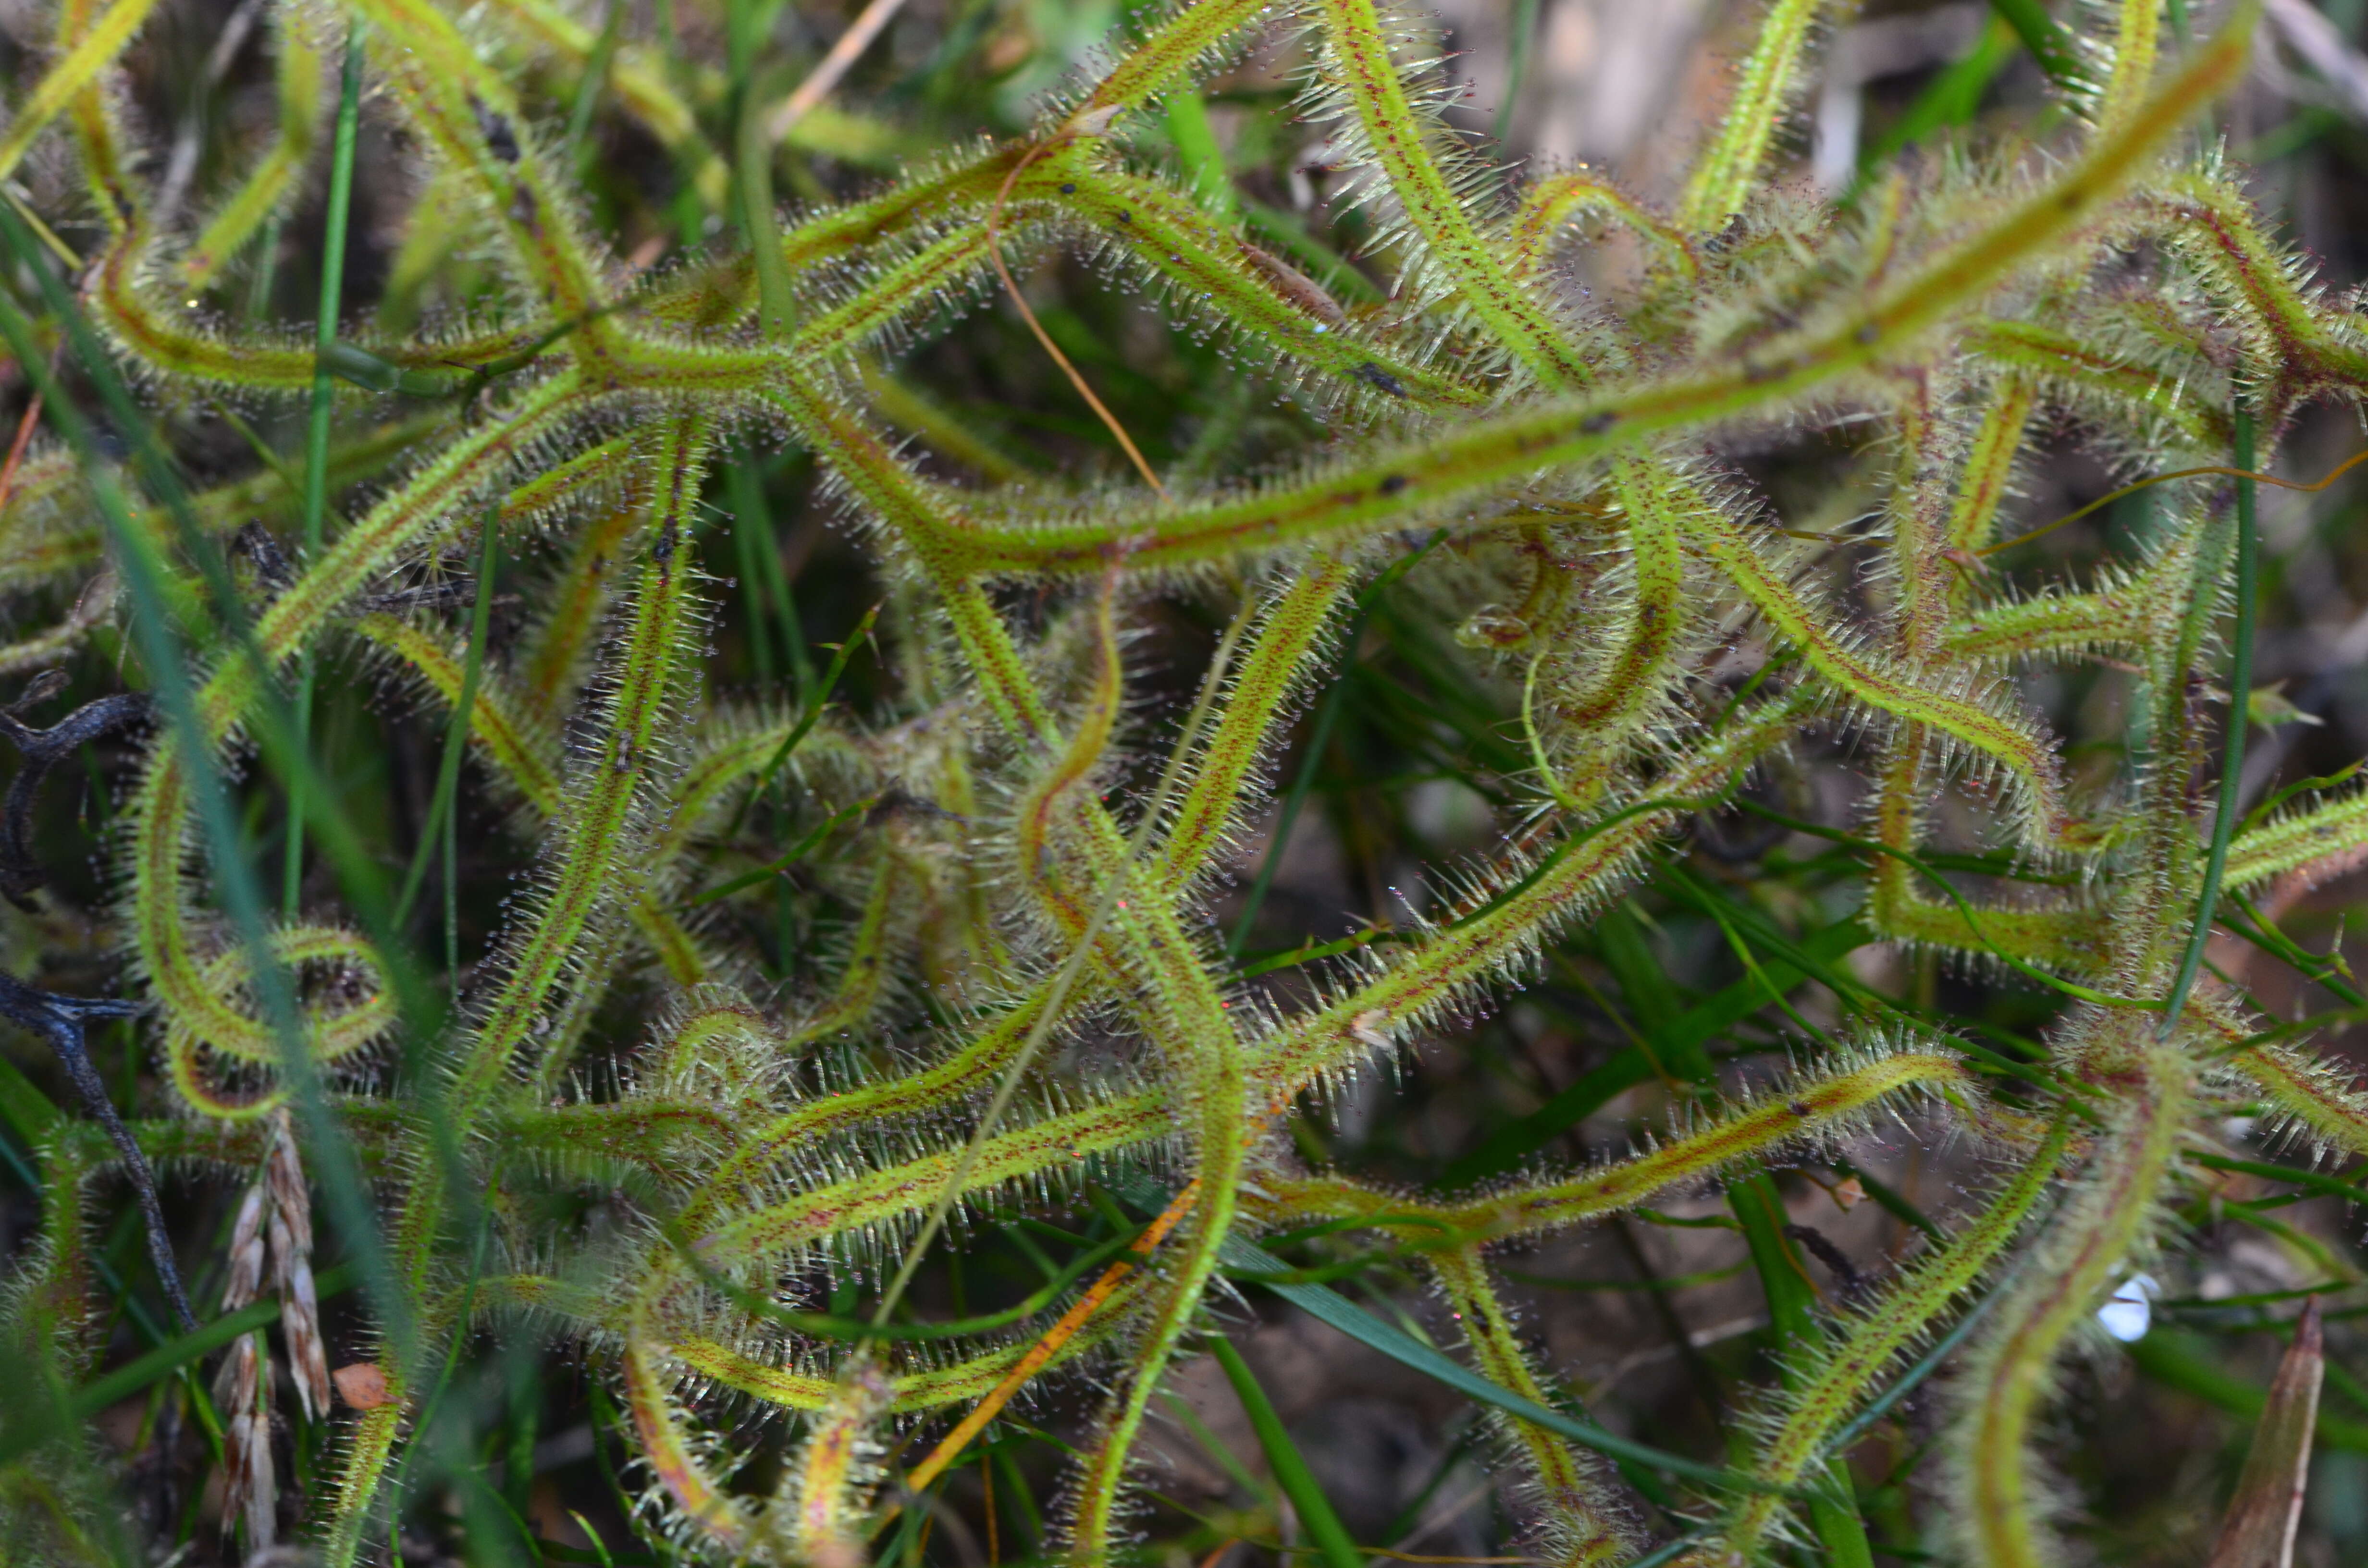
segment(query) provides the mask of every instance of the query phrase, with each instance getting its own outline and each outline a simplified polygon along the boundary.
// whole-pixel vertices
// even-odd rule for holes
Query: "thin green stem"
[[[2236,480],[2236,619],[2228,676],[2229,704],[2213,830],[2189,938],[2156,1035],[2166,1041],[2177,1028],[2200,971],[2209,937],[2238,811],[2246,744],[2258,599],[2259,548],[2254,481],[2241,476]],[[2233,466],[2248,476],[2254,468],[2254,423],[2249,404],[2240,398],[2233,411],[2234,442]]]
[[[1801,1369],[1812,1355],[1823,1333],[1816,1317],[1816,1293],[1787,1231],[1787,1217],[1772,1178],[1762,1171],[1729,1186],[1729,1204],[1739,1222],[1770,1308],[1781,1380],[1790,1389],[1804,1381]],[[1812,1524],[1834,1568],[1873,1568],[1873,1555],[1859,1510],[1847,1458],[1839,1452],[1823,1466],[1826,1483],[1812,1494],[1809,1507]]]
[[[731,40],[732,98],[737,213],[750,250],[757,285],[760,335],[776,342],[786,339],[794,328],[796,313],[788,274],[782,260],[780,224],[774,207],[772,178],[773,136],[768,131],[768,108],[761,103],[754,61],[755,50],[779,7],[768,0],[730,0],[728,24]]]
[[[747,790],[726,832],[727,839],[737,835],[752,807],[799,745],[818,723],[830,698],[854,653],[870,636],[882,607],[876,604],[866,612],[848,639],[837,647],[821,682],[798,722],[784,738]]]
[[[458,782],[484,670],[499,545],[498,508],[489,509],[484,523],[473,606],[461,688],[448,722],[436,785],[426,821],[394,905],[393,921],[399,929],[406,923],[424,880],[431,847],[444,843],[446,857],[448,967],[457,971],[455,915],[449,898],[454,878],[450,828],[453,820]]]
[[[1501,147],[1507,141],[1528,75],[1540,12],[1540,0],[1514,0],[1508,31],[1506,78],[1492,126],[1492,137]]]
[[[1229,217],[1237,208],[1223,150],[1209,119],[1206,104],[1198,92],[1184,87],[1169,95],[1166,104],[1166,128],[1177,152],[1186,184],[1204,209]]]
[[[314,364],[307,424],[302,511],[303,558],[308,564],[320,557],[324,542],[335,375],[331,366],[341,312],[364,53],[359,24],[349,24],[341,73],[323,244],[320,297],[315,319]],[[304,785],[301,777],[290,783],[282,887],[282,917],[293,921],[300,901],[304,854]],[[308,649],[301,658],[292,707],[293,743],[300,748],[309,747],[315,661]]]
[[[803,860],[833,832],[878,805],[877,796],[852,803],[831,815],[781,856],[765,865],[688,900],[685,908],[697,908],[771,879]]]
[[[1287,1431],[1254,1373],[1229,1340],[1220,1336],[1210,1340],[1211,1349],[1245,1410],[1280,1491],[1288,1498],[1302,1526],[1315,1543],[1326,1568],[1365,1568],[1365,1561]]]
[[[583,170],[588,134],[619,43],[625,7],[622,0],[609,0],[605,7],[602,28],[578,80],[562,146],[563,155],[571,167]]]
[[[2086,84],[2086,74],[2059,24],[2051,17],[2041,0],[1991,0],[1991,10],[2009,25],[2052,82],[2060,89],[2073,90]]]

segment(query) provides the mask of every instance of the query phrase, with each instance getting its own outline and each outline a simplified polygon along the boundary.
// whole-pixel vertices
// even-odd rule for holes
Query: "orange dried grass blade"
[[[765,122],[765,132],[768,142],[779,142],[837,86],[855,62],[900,11],[905,0],[871,0],[813,71]]]
[[[991,1454],[982,1454],[980,1460],[981,1487],[984,1505],[984,1520],[986,1538],[988,1568],[1000,1568],[1000,1549]]]
[[[915,1494],[925,1490],[955,1460],[1020,1389],[1042,1369],[1109,1299],[1137,1265],[1122,1259],[1109,1267],[1093,1286],[1034,1344],[1007,1375],[906,1478],[905,1487]],[[1145,1256],[1159,1245],[1197,1203],[1201,1183],[1196,1179],[1186,1186],[1136,1241],[1136,1256]]]
[[[0,464],[0,508],[4,508],[13,490],[20,464],[42,410],[42,395],[37,388],[32,394],[13,438],[4,464]]]
[[[2294,1336],[2273,1380],[2245,1463],[2206,1568],[2291,1568],[2314,1438],[2317,1402],[2324,1371],[2324,1347],[2318,1302],[2311,1296],[2296,1324]]]
[[[986,253],[999,278],[1035,338],[1064,372],[1076,390],[1118,441],[1140,474],[1162,500],[1173,500],[1170,494],[1117,417],[1099,399],[1079,371],[1049,335],[1024,298],[1003,256],[1000,245],[1000,224],[1011,192],[1024,171],[1054,144],[1043,144],[1032,148],[1016,163],[1000,186],[989,211],[985,227]]]

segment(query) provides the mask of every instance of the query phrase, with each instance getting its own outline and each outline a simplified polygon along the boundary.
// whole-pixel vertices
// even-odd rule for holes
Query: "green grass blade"
[[[772,183],[773,139],[766,129],[769,116],[755,79],[753,55],[780,7],[765,0],[734,0],[727,6],[732,82],[731,104],[736,116],[734,131],[735,199],[743,233],[750,247],[758,292],[760,335],[776,342],[787,337],[795,325],[795,307],[782,255]]]
[[[566,164],[581,172],[585,167],[587,135],[620,40],[624,11],[623,0],[608,0],[602,28],[578,81],[562,145],[562,155]]]
[[[2214,829],[2189,939],[2157,1030],[2157,1039],[2168,1040],[2177,1027],[2202,966],[2236,824],[2246,747],[2258,595],[2259,543],[2256,512],[2257,486],[2249,477],[2237,480],[2236,596],[2237,615],[2228,677],[2229,703],[2222,771],[2216,798]],[[2240,399],[2234,412],[2234,467],[2249,475],[2255,461],[2253,420],[2249,407]]]
[[[2010,62],[2020,39],[2012,24],[1995,10],[1971,51],[1943,69],[1932,82],[1884,131],[1863,148],[1850,190],[1843,197],[1841,205],[1850,205],[1861,191],[1868,177],[1904,148],[1919,142],[1944,128],[1963,126],[1971,120],[1987,86]]]
[[[1991,10],[2009,24],[2046,74],[2058,88],[2068,91],[2086,86],[2088,78],[2062,28],[2047,11],[2040,0],[1991,0]]]
[[[1738,1221],[1769,1306],[1782,1379],[1790,1387],[1822,1331],[1817,1320],[1817,1296],[1798,1252],[1785,1231],[1786,1214],[1771,1176],[1760,1171],[1729,1185],[1729,1205]],[[1873,1558],[1846,1456],[1837,1453],[1827,1464],[1827,1487],[1820,1488],[1808,1502],[1811,1522],[1834,1568],[1873,1568]]]
[[[1492,1382],[1324,1286],[1284,1283],[1263,1286],[1334,1329],[1469,1397],[1554,1432],[1606,1456],[1721,1488],[1798,1495],[1793,1489],[1778,1486],[1739,1471],[1700,1462],[1617,1436],[1590,1422],[1538,1403]],[[1224,1242],[1219,1257],[1229,1271],[1289,1277],[1290,1266],[1235,1234]],[[1146,1183],[1119,1184],[1129,1203],[1148,1213],[1165,1208],[1166,1197]]]
[[[400,929],[406,922],[423,881],[431,847],[449,836],[461,767],[484,667],[499,545],[498,513],[489,510],[484,521],[473,607],[461,690],[448,722],[434,796],[394,907],[393,923]],[[447,892],[450,895],[452,867],[446,865]]]
[[[759,868],[700,894],[685,903],[685,909],[696,908],[768,881],[800,862],[837,828],[878,805],[877,796],[853,803],[834,813],[783,855]]]
[[[1501,98],[1492,123],[1492,137],[1500,144],[1506,142],[1535,50],[1536,30],[1541,8],[1540,0],[1514,0],[1508,43],[1508,68]]]
[[[1658,1033],[1672,1024],[1685,1010],[1685,1003],[1650,946],[1645,931],[1631,899],[1608,907],[1595,921],[1592,931],[1599,954],[1618,983],[1627,1006],[1648,1033]],[[1684,1062],[1665,1060],[1666,1065],[1696,1080],[1708,1075],[1709,1064],[1696,1048]]]
[[[2368,1203],[2368,1189],[2324,1173],[2270,1163],[2230,1158],[2200,1152],[2191,1157],[2203,1167],[2255,1176],[2336,1197],[2352,1204]]]
[[[759,686],[770,687],[776,673],[767,607],[768,586],[760,552],[771,548],[770,531],[765,508],[762,483],[753,453],[744,449],[726,469],[726,491],[734,513],[733,541],[740,574],[749,653]]]
[[[815,683],[815,676],[795,597],[775,534],[761,472],[749,487],[747,502],[758,522],[758,531],[751,538],[758,573],[779,624],[777,632],[793,681],[796,699],[803,704],[811,700]]]
[[[320,299],[315,322],[315,363],[309,407],[302,485],[302,517],[305,560],[317,558],[324,540],[335,373],[330,366],[341,312],[363,55],[359,28],[349,23],[340,82],[340,96],[334,137],[323,251]],[[282,917],[293,920],[299,904],[304,854],[304,781],[301,775],[290,783],[282,887]],[[301,661],[292,707],[294,739],[300,748],[309,746],[314,661],[309,650]]]
[[[1236,207],[1224,153],[1209,119],[1206,104],[1198,92],[1186,87],[1170,93],[1165,102],[1165,127],[1178,155],[1185,184],[1203,208],[1224,216],[1231,216]]]
[[[1230,1341],[1216,1336],[1210,1346],[1248,1416],[1279,1487],[1290,1503],[1327,1568],[1364,1568],[1365,1557],[1354,1544],[1248,1366]]]
[[[757,777],[735,813],[725,837],[736,835],[755,801],[759,798],[795,750],[818,722],[855,651],[869,638],[882,608],[877,605],[870,608],[848,638],[837,647],[820,685],[796,726],[787,734]]]
[[[2145,1337],[2123,1346],[2135,1367],[2150,1380],[2248,1420],[2258,1421],[2270,1403],[2270,1392],[2258,1384],[2222,1370],[2199,1338],[2178,1331],[2157,1328]],[[2317,1441],[2331,1450],[2368,1454],[2368,1423],[2330,1415],[2322,1407],[2317,1412],[2315,1428]]]

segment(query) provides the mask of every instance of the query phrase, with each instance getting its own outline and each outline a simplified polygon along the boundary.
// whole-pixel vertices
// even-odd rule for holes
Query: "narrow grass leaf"
[[[1280,1490],[1288,1499],[1327,1568],[1364,1568],[1365,1556],[1357,1549],[1249,1367],[1231,1342],[1219,1335],[1209,1346],[1246,1411]]]

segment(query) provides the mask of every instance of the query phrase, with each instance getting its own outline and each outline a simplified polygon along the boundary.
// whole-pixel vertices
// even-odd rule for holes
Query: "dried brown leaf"
[[[2272,1382],[2243,1471],[2205,1568],[2291,1568],[2294,1540],[2305,1489],[2325,1360],[2318,1304],[2310,1297],[2295,1326],[2295,1334]]]
[[[370,1410],[382,1407],[393,1402],[382,1370],[373,1363],[357,1362],[336,1369],[331,1376],[338,1394],[347,1405],[358,1410]]]

